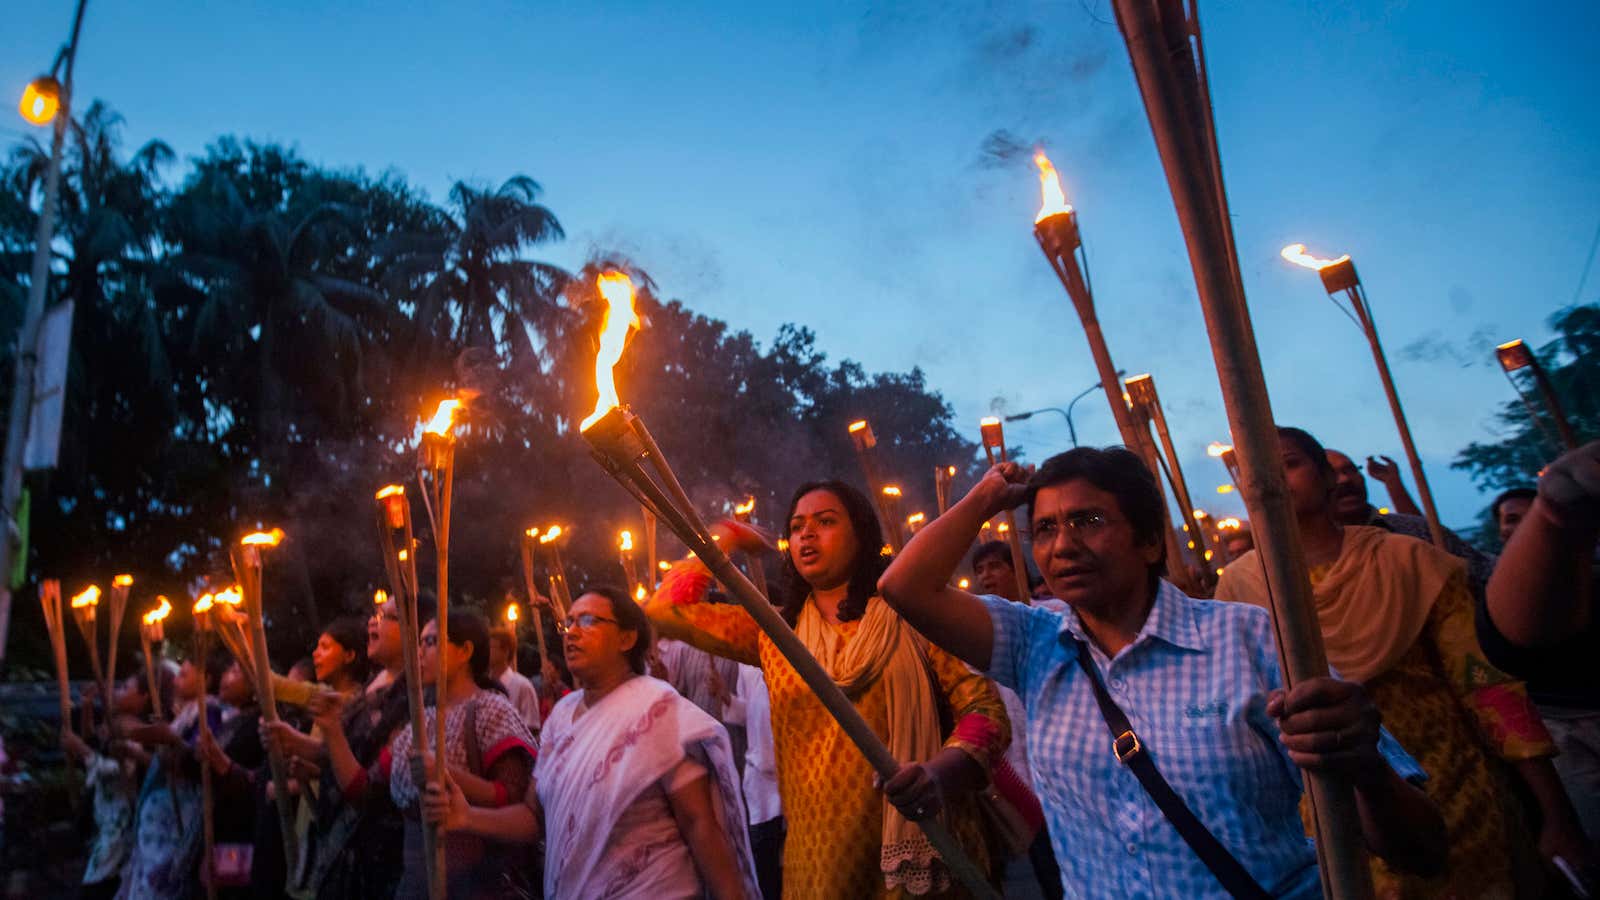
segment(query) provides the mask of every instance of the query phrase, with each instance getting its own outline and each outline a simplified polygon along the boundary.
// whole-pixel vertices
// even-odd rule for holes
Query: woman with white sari
[[[547,898],[744,898],[759,897],[731,749],[724,727],[663,682],[645,675],[651,628],[641,609],[622,592],[598,587],[579,596],[563,625],[565,661],[582,688],[556,703],[545,723],[534,778],[524,804],[492,809],[470,806],[456,785],[430,783],[423,815],[449,830],[502,840],[547,842],[543,892]]]

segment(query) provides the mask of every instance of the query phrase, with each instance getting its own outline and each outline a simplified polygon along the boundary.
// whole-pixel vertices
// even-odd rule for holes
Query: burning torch
[[[1513,372],[1524,368],[1528,369],[1543,400],[1547,411],[1559,434],[1561,443],[1569,450],[1576,449],[1579,445],[1577,437],[1544,368],[1533,353],[1520,338],[1497,346],[1496,357],[1508,380],[1520,397],[1532,420],[1543,431],[1545,426],[1532,403],[1513,377]]]
[[[284,532],[277,528],[244,535],[233,552],[233,566],[243,599],[244,614],[248,626],[257,693],[261,708],[261,718],[270,724],[276,724],[279,719],[265,632],[262,592],[263,553],[278,546],[284,538]],[[280,834],[289,871],[294,871],[299,843],[295,838],[294,811],[288,788],[287,763],[274,743],[268,745],[269,764],[280,823]]]
[[[172,606],[166,596],[157,596],[158,606],[146,612],[141,618],[140,636],[153,712],[157,720],[164,719],[159,683],[153,655],[153,647],[164,642],[164,621],[171,614]]]
[[[1028,571],[1019,533],[1016,527],[1014,510],[1007,509],[1004,514],[1003,527],[1010,550],[1019,602],[1027,603],[1031,595],[1029,587]],[[999,462],[1008,462],[1008,453],[1005,445],[1001,420],[997,417],[991,416],[980,419],[980,436],[988,463],[992,467]]]
[[[1195,527],[1197,520],[1193,512],[1196,508],[1191,497],[1152,376],[1147,373],[1127,378],[1125,386],[1132,404],[1142,416],[1154,424],[1165,458],[1166,475],[1180,507],[1188,520],[1183,529],[1192,536],[1192,543],[1204,587],[1209,590],[1215,587],[1216,577],[1208,563],[1210,559],[1204,528]]]
[[[753,554],[746,554],[745,561],[749,576],[752,582],[764,596],[769,596],[764,561]],[[754,495],[749,495],[743,503],[736,504],[733,509],[734,520],[744,524],[751,524],[752,517],[756,502]]]

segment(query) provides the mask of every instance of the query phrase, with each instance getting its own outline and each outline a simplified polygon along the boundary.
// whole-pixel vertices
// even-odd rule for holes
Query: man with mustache
[[[993,467],[966,497],[917,533],[878,582],[882,597],[924,636],[1019,693],[1025,706],[1030,765],[1064,879],[1076,897],[1321,896],[1315,852],[1298,817],[1302,768],[1337,772],[1354,784],[1370,851],[1402,868],[1436,872],[1445,858],[1444,829],[1436,808],[1406,777],[1423,778],[1420,768],[1380,729],[1378,713],[1359,685],[1330,678],[1311,679],[1284,692],[1268,613],[1258,608],[1189,598],[1164,578],[1163,499],[1154,478],[1135,454],[1122,448],[1078,448],[1051,458],[1033,476],[1012,462]],[[1027,508],[1033,556],[1053,595],[1068,604],[1060,613],[950,588],[949,578],[984,521],[1019,505]]]
[[[1431,543],[1431,532],[1423,515],[1400,512],[1381,513],[1369,503],[1367,483],[1356,463],[1344,452],[1328,449],[1325,454],[1336,475],[1336,484],[1332,498],[1334,519],[1341,525],[1376,527]],[[1445,527],[1443,550],[1467,562],[1469,584],[1476,595],[1481,596],[1494,566],[1494,560]],[[1397,466],[1385,456],[1382,462],[1369,456],[1369,471],[1385,483],[1397,509],[1417,509],[1400,481]]]

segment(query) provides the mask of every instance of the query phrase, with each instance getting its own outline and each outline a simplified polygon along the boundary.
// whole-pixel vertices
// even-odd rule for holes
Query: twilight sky
[[[139,2],[90,0],[79,58],[79,99],[103,98],[126,117],[128,147],[159,136],[187,157],[222,133],[290,143],[320,165],[397,171],[441,201],[453,180],[534,176],[570,236],[541,255],[574,268],[594,249],[622,249],[652,273],[666,294],[768,341],[786,320],[813,327],[824,350],[880,370],[922,366],[975,440],[980,415],[1064,404],[1097,378],[1074,313],[1030,236],[1038,185],[1027,160],[988,153],[997,132],[1050,151],[1081,218],[1103,325],[1118,367],[1155,374],[1197,501],[1219,512],[1239,512],[1239,501],[1211,492],[1226,476],[1203,447],[1226,436],[1225,417],[1180,232],[1125,52],[1105,0],[1044,3],[689,3]],[[1447,462],[1467,441],[1488,438],[1491,411],[1514,396],[1492,360],[1492,345],[1517,336],[1542,344],[1549,314],[1574,301],[1600,218],[1600,119],[1591,89],[1600,79],[1600,6],[1580,0],[1529,5],[1476,2],[1311,3],[1288,0],[1203,5],[1211,82],[1239,252],[1276,415],[1353,454],[1402,455],[1369,354],[1357,329],[1327,299],[1315,274],[1281,262],[1277,249],[1298,240],[1323,256],[1352,253],[1363,278],[1446,523],[1464,525],[1486,501]],[[11,8],[0,36],[0,94],[12,98],[47,64],[70,26],[71,3],[59,0]],[[1034,459],[1068,445],[1065,424],[1054,414],[1007,427]],[[1074,412],[1081,441],[1101,445],[1118,439],[1104,402],[1090,396]],[[26,127],[9,112],[0,118],[0,143],[10,144]],[[1600,297],[1600,273],[1591,272],[1580,299]]]

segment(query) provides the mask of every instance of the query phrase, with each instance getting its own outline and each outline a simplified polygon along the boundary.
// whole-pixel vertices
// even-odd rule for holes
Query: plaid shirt
[[[1265,713],[1266,695],[1283,684],[1267,612],[1247,605],[1192,599],[1162,580],[1147,619],[1135,640],[1109,661],[1089,639],[1073,611],[1057,612],[984,596],[995,632],[990,676],[1019,693],[1027,711],[1026,736],[1035,787],[1044,809],[1067,896],[1092,898],[1221,897],[1226,893],[1126,768],[1113,755],[1110,736],[1088,682],[1076,663],[1073,636],[1088,647],[1110,694],[1127,715],[1151,760],[1204,824],[1267,891],[1283,897],[1320,897],[1315,852],[1298,815],[1303,780],[1278,739],[1277,723]],[[1385,732],[1379,749],[1403,778],[1422,778],[1418,765]]]

